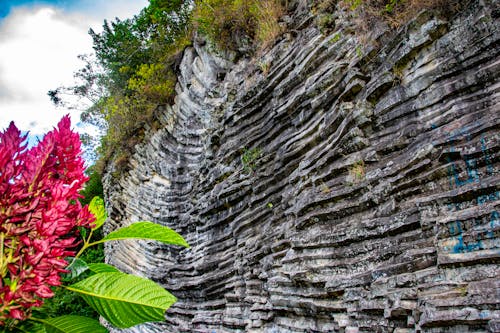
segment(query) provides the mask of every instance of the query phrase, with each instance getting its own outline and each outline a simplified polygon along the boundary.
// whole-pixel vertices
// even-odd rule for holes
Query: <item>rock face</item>
[[[397,31],[375,26],[370,42],[360,43],[352,32],[355,26],[339,12],[335,31],[321,34],[305,1],[299,2],[288,20],[289,30],[271,50],[256,59],[244,59],[234,63],[219,58],[202,42],[186,50],[180,67],[176,104],[160,110],[161,130],[150,130],[147,141],[137,147],[128,172],[116,178],[111,168],[105,178],[110,217],[106,231],[140,220],[150,220],[176,229],[191,245],[191,249],[178,249],[151,242],[116,243],[107,249],[108,261],[128,272],[152,278],[176,295],[179,301],[167,311],[165,322],[138,326],[125,332],[396,332],[500,332],[500,182],[499,165],[500,111],[499,4],[493,0],[471,1],[466,9],[447,21],[425,12]]]

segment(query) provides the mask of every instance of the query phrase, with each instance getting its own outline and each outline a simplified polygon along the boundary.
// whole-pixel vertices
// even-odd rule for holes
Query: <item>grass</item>
[[[314,4],[313,11],[318,17],[318,25],[321,31],[332,31],[333,19],[330,18],[337,9],[343,9],[353,14],[358,33],[362,36],[367,35],[372,28],[374,23],[382,21],[387,23],[391,28],[397,28],[405,24],[411,19],[417,16],[420,11],[429,10],[435,12],[438,16],[443,17],[453,15],[463,9],[467,5],[468,0],[322,0]]]
[[[354,183],[358,183],[364,180],[366,175],[364,160],[359,160],[350,167],[348,171],[349,175],[349,179]]]
[[[467,1],[455,0],[343,0],[339,2],[341,7],[351,10],[356,14],[358,26],[364,31],[368,31],[375,20],[382,20],[388,23],[391,27],[396,28],[403,25],[416,16],[423,10],[429,10],[434,11],[441,16],[451,15],[462,9]]]
[[[279,24],[279,19],[284,13],[284,9],[280,2],[275,0],[264,0],[262,1],[255,1],[254,7],[251,7],[253,16],[254,16],[257,24],[255,35],[255,41],[260,49],[264,49],[272,45],[278,36],[283,32],[281,27]]]
[[[256,50],[265,48],[271,45],[282,32],[279,22],[280,17],[285,13],[285,7],[280,0],[198,0],[193,14],[193,25],[200,33],[208,37],[219,49],[236,51],[245,50]]]

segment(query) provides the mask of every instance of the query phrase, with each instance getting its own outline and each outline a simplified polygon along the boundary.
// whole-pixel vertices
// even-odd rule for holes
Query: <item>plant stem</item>
[[[93,229],[91,229],[88,237],[86,238],[88,239],[84,239],[84,244],[78,253],[76,254],[75,259],[79,258],[87,248],[96,244],[97,244],[96,242],[92,243],[90,243],[92,235],[93,235]]]
[[[3,264],[4,258],[4,233],[0,233],[0,253],[1,251],[0,260],[0,273],[3,279],[4,273],[3,275],[4,267],[4,262]]]

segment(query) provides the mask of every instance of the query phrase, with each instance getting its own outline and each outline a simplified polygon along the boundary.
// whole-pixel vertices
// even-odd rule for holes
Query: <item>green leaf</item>
[[[84,260],[78,258],[72,257],[66,257],[65,260],[70,264],[65,268],[70,272],[63,275],[63,280],[67,281],[71,280],[77,277],[87,270],[89,268],[87,264]]]
[[[40,322],[45,326],[46,333],[90,333],[88,332],[97,333],[103,333],[108,331],[105,327],[101,326],[99,322],[96,320],[85,317],[72,315],[59,316],[61,317],[42,319],[36,319]]]
[[[87,235],[87,229],[84,227],[78,226],[77,229],[79,230],[80,234],[83,239],[86,239]]]
[[[43,324],[35,319],[36,320],[28,319],[30,320],[23,321],[18,323],[15,328],[13,332],[16,333],[47,333],[47,332]],[[5,332],[9,332],[11,331],[7,331]]]
[[[95,226],[92,230],[96,230],[100,228],[104,223],[107,218],[107,214],[105,209],[104,200],[97,196],[96,196],[90,202],[88,207],[90,212],[96,217]]]
[[[91,263],[93,264],[88,264],[88,269],[94,273],[99,273],[118,272],[122,272],[115,267],[111,265],[103,263]]]
[[[77,293],[81,294],[85,301],[110,323],[116,327],[121,328],[126,328],[146,322],[155,321],[163,321],[165,311],[177,300],[174,296],[154,282],[144,278],[119,272],[112,273],[99,273],[66,288]]]
[[[189,244],[177,233],[173,230],[165,226],[162,226],[152,222],[145,221],[132,224],[130,226],[119,229],[110,233],[99,242],[111,241],[112,240],[135,239],[143,239],[160,241],[161,242],[172,245],[177,245],[189,247]]]

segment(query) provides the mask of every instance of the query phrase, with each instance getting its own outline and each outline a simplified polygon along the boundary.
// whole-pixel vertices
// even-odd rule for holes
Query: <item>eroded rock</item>
[[[118,243],[107,248],[107,260],[125,271],[152,278],[174,293],[180,300],[167,312],[165,323],[146,324],[126,332],[398,332],[500,332],[499,260],[500,256],[499,124],[500,60],[498,5],[495,1],[472,1],[466,9],[448,21],[426,14],[395,33],[379,31],[377,45],[360,45],[347,21],[338,20],[333,32],[323,36],[309,17],[300,11],[286,23],[297,28],[261,57],[270,65],[267,73],[262,72],[255,60],[244,59],[234,65],[214,55],[205,44],[186,50],[182,63],[175,106],[165,108],[161,116],[162,128],[150,134],[146,142],[136,147],[129,172],[118,179],[105,176],[110,216],[106,231],[139,220],[150,220],[176,229],[192,246],[186,251],[149,242]],[[250,150],[259,151],[251,166],[243,164],[241,157]]]

